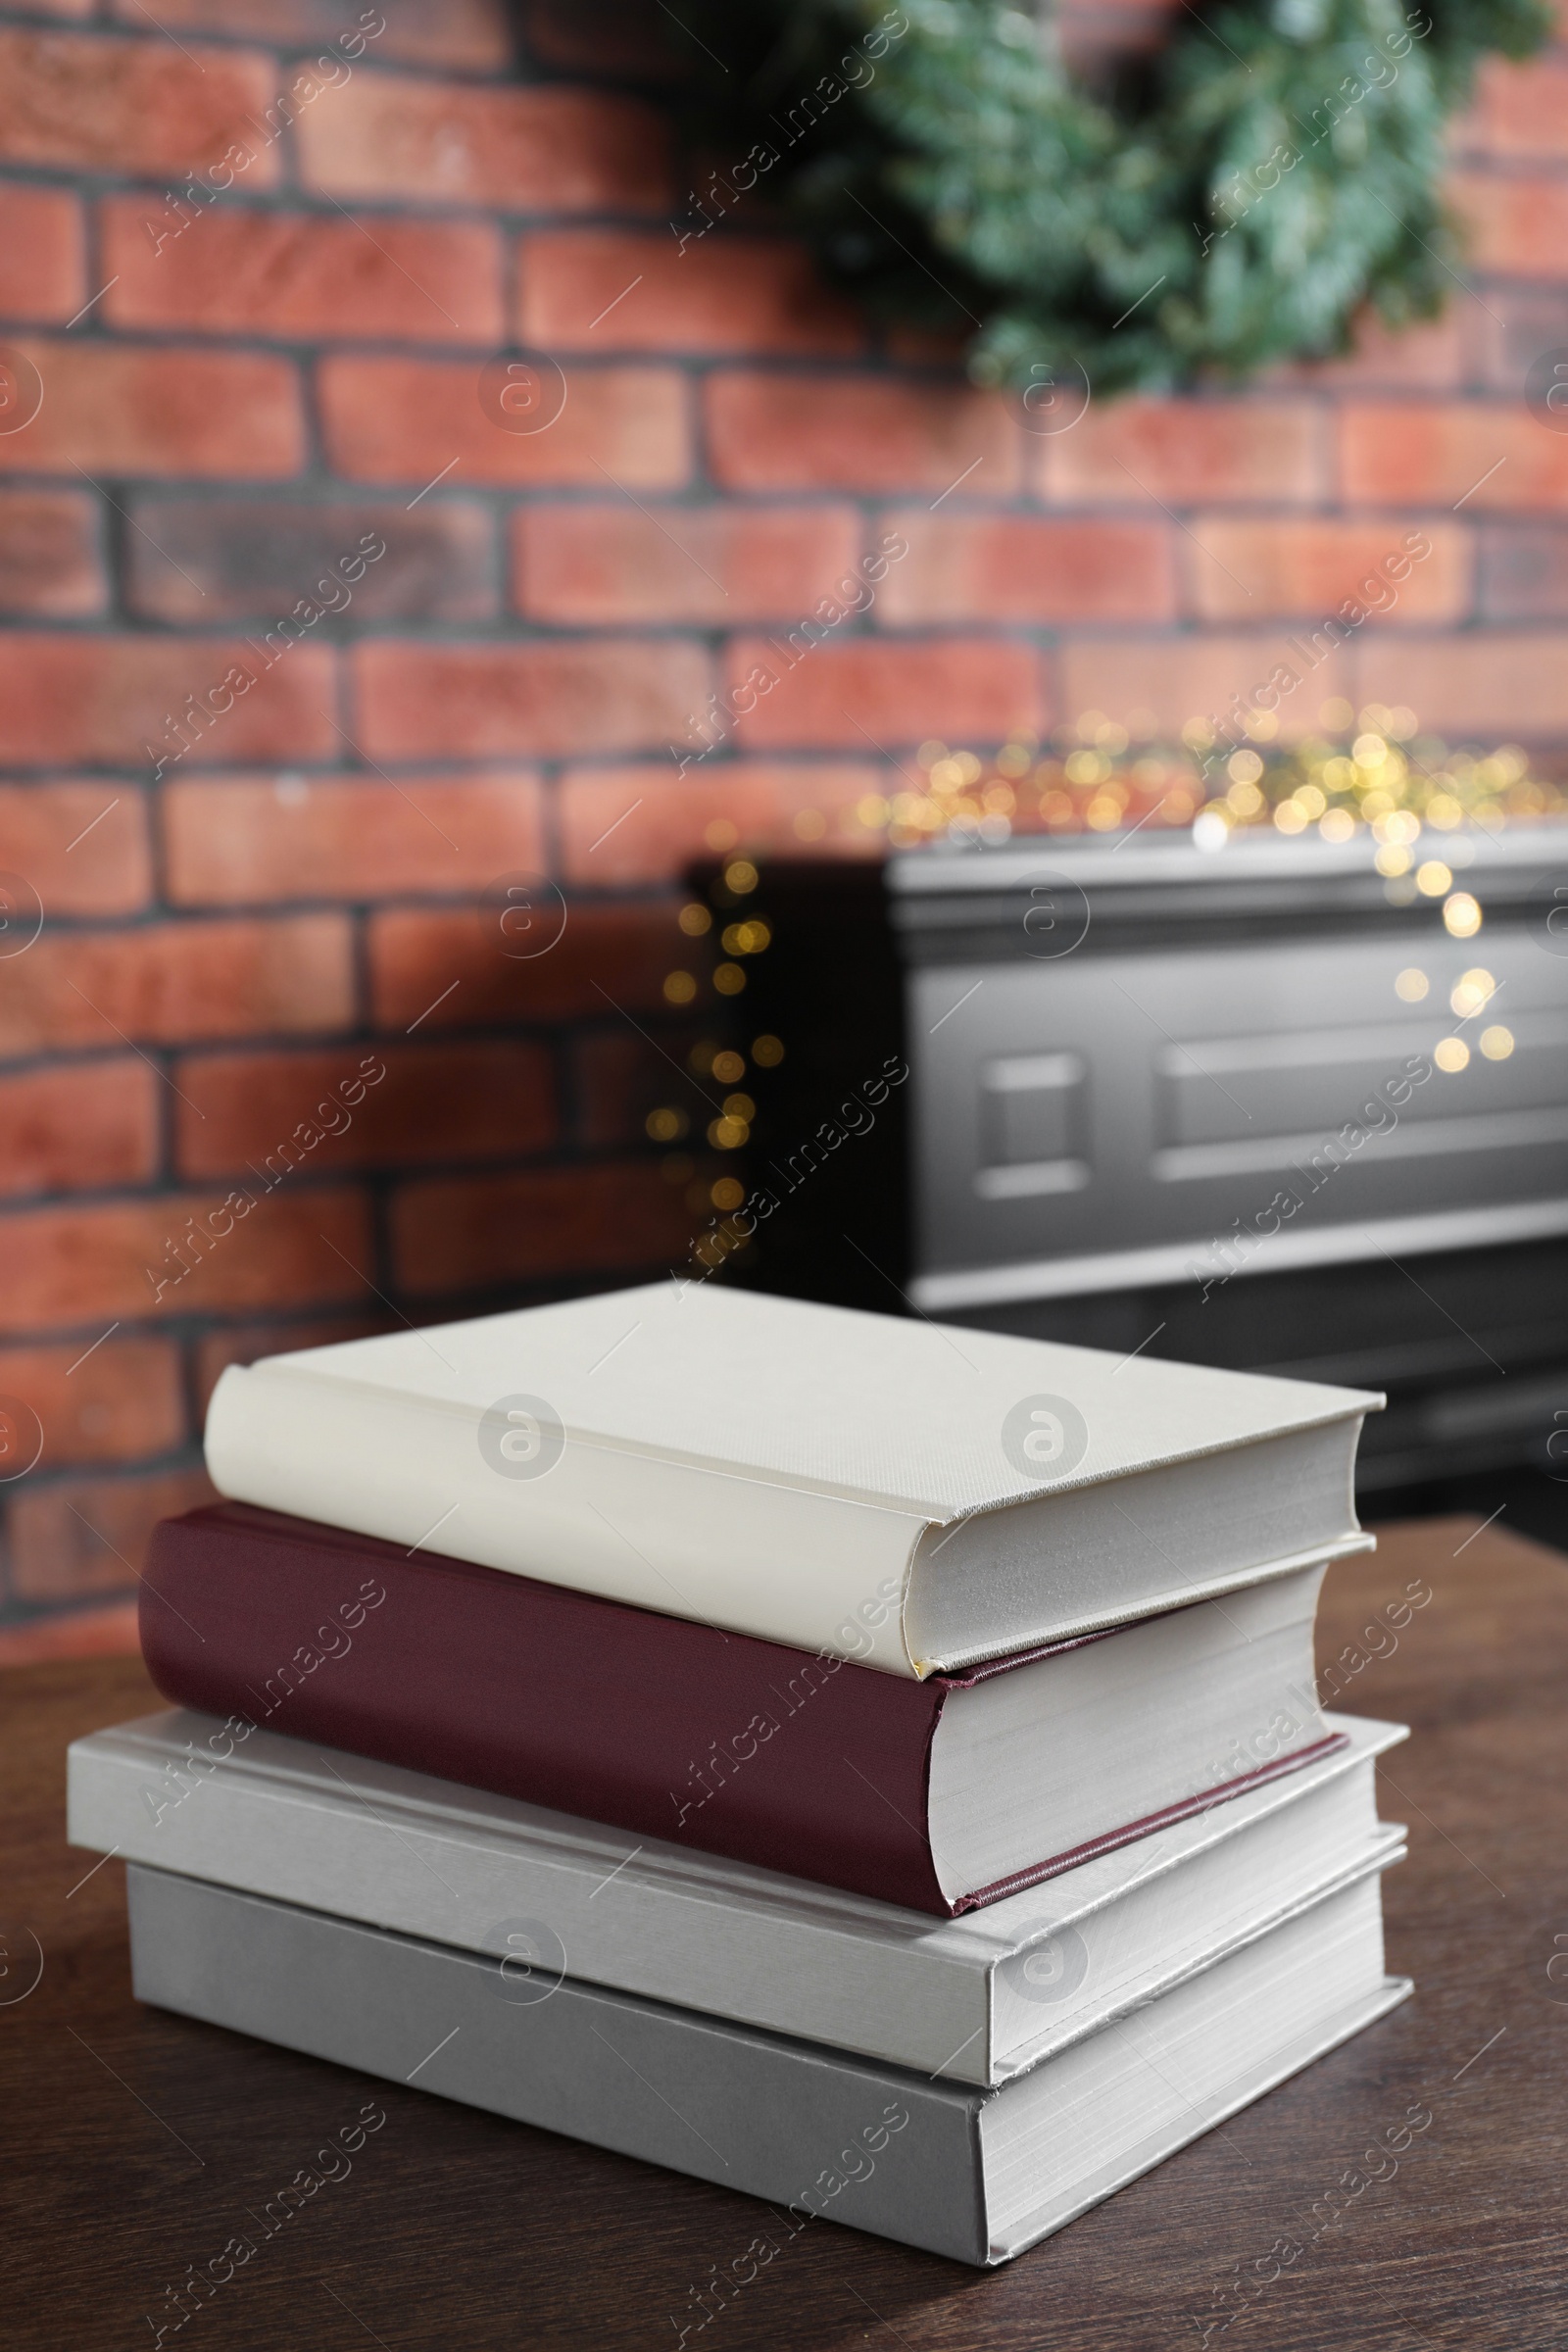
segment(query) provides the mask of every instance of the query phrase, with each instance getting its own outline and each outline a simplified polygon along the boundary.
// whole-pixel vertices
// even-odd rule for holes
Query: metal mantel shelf
[[[1229,929],[1251,921],[1299,928],[1441,918],[1439,906],[1416,896],[1402,906],[1391,907],[1388,883],[1375,866],[1376,844],[1363,834],[1343,845],[1306,837],[1288,839],[1263,831],[1239,834],[1218,851],[1200,850],[1188,832],[1118,839],[1040,836],[999,847],[920,849],[894,856],[884,869],[892,922],[918,960],[947,960],[954,953],[976,952],[989,959],[1022,951],[1019,923],[1033,894],[1054,882],[1083,894],[1090,919],[1084,945],[1095,951],[1107,927],[1119,934],[1131,925],[1156,935],[1219,921]],[[1568,954],[1568,827],[1513,826],[1495,836],[1470,832],[1424,836],[1420,857],[1439,858],[1451,869],[1453,889],[1483,893],[1489,912],[1514,914],[1539,903],[1543,917],[1551,910],[1551,886],[1561,885],[1563,950]],[[969,933],[963,949],[944,934]]]

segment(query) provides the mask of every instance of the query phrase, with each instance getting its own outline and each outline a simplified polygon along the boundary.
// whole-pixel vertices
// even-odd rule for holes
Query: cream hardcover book
[[[1361,1418],[1383,1398],[1355,1391],[1080,1348],[708,1286],[654,1286],[276,1356],[223,1372],[208,1413],[207,1467],[223,1496],[920,1679],[1199,1601],[1371,1544],[1353,1514],[1353,1461]]]

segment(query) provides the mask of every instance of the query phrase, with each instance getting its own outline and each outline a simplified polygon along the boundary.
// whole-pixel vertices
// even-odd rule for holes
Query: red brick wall
[[[1441,324],[1236,398],[1118,407],[1045,440],[940,369],[878,345],[764,218],[678,249],[668,224],[690,182],[672,151],[653,0],[551,0],[517,25],[495,0],[379,0],[385,25],[345,68],[312,66],[358,19],[350,0],[160,0],[161,33],[134,0],[44,0],[0,22],[0,340],[36,368],[43,406],[0,440],[0,866],[21,876],[0,949],[42,934],[0,963],[0,1393],[17,1401],[9,1463],[42,1427],[42,1460],[9,1486],[2,1616],[14,1626],[125,1596],[149,1519],[199,1494],[198,1415],[218,1366],[268,1348],[637,1276],[685,1256],[705,1178],[669,1168],[643,1129],[702,1022],[665,1002],[664,975],[691,962],[671,879],[695,850],[808,838],[867,847],[853,810],[924,737],[983,743],[1097,709],[1175,725],[1248,686],[1289,625],[1317,618],[1416,521],[1435,546],[1392,618],[1370,623],[1317,691],[1407,703],[1439,728],[1568,738],[1568,444],[1524,408],[1523,367],[1568,335],[1568,65],[1494,71],[1460,146],[1483,276]],[[843,627],[737,727],[736,743],[679,779],[666,746],[892,526],[909,542],[867,617]],[[480,404],[479,369],[514,339],[560,353],[568,400],[546,431],[505,431]],[[504,956],[486,885],[518,869],[556,876],[571,904],[565,937],[537,961]],[[265,634],[361,543],[385,546],[338,607],[268,665]],[[368,1056],[386,1073],[270,1192],[268,1158]],[[215,202],[177,192],[235,147],[252,159]],[[224,1235],[222,1202],[242,1185],[257,1203]],[[320,88],[276,131],[280,90]]]

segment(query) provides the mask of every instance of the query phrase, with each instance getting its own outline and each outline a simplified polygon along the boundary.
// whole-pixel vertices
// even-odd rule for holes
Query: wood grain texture
[[[1384,1816],[1410,1824],[1410,1859],[1386,1880],[1391,1968],[1417,1980],[1413,2002],[1004,2272],[985,2276],[830,2225],[813,2222],[746,2286],[695,2300],[765,2226],[766,2208],[719,2189],[142,2007],[129,1996],[122,1865],[73,1853],[63,1842],[63,1749],[70,1739],[156,1703],[138,1664],[103,1659],[31,1666],[0,1678],[4,1773],[0,2056],[6,2345],[122,2352],[172,2315],[164,2290],[222,2248],[371,2094],[388,2115],[343,2180],[325,2187],[168,2341],[191,2352],[348,2352],[374,2339],[392,2352],[662,2345],[748,2352],[754,2347],[906,2346],[917,2352],[1171,2352],[1199,2345],[1216,2309],[1237,2315],[1208,2342],[1247,2352],[1542,2352],[1568,2344],[1568,1984],[1547,1977],[1553,1951],[1568,1953],[1568,1559],[1467,1522],[1424,1522],[1388,1531],[1378,1555],[1331,1571],[1320,1628],[1325,1664],[1417,1579],[1434,1594],[1350,1681],[1338,1704],[1415,1727],[1383,1782]],[[1431,2115],[1388,2177],[1351,2193],[1361,2158],[1415,2107]],[[1312,2203],[1338,2195],[1343,2217],[1322,2229]],[[1301,2249],[1270,2281],[1282,2239]]]

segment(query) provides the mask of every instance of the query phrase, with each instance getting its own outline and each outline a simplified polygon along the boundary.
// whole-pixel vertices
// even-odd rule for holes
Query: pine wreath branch
[[[1437,312],[1462,264],[1461,244],[1440,199],[1446,130],[1487,50],[1523,58],[1546,36],[1545,0],[1208,0],[1200,18],[1183,13],[1160,55],[1098,92],[1079,85],[1059,63],[1050,25],[1004,0],[754,0],[742,18],[716,6],[698,18],[704,56],[724,61],[699,81],[696,127],[714,153],[751,151],[752,182],[782,198],[832,275],[885,321],[967,332],[971,372],[980,383],[1025,386],[1036,371],[1081,366],[1098,393],[1168,389],[1201,379],[1241,379],[1277,361],[1330,356],[1348,347],[1355,315],[1368,303],[1396,327]]]

